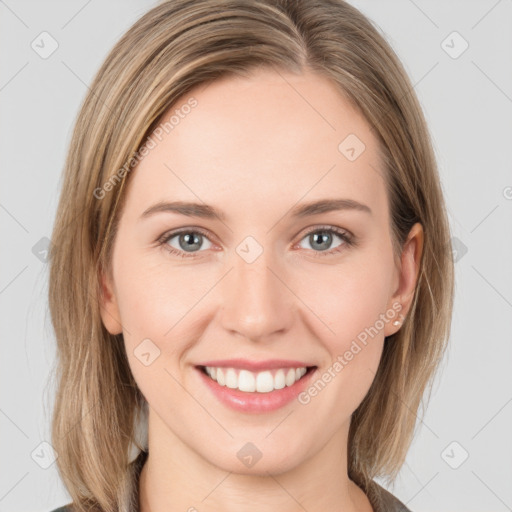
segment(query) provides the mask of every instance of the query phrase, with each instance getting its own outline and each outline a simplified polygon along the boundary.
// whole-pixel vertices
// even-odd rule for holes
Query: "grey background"
[[[418,419],[416,437],[395,486],[389,489],[414,511],[512,511],[512,341],[512,0],[451,1],[403,0],[350,0],[379,26],[405,65],[425,111],[435,145],[456,248],[456,299],[450,348],[422,423]],[[51,462],[51,449],[41,443],[50,441],[50,414],[54,390],[49,379],[55,353],[55,343],[48,314],[47,295],[47,272],[41,239],[51,236],[65,154],[78,109],[93,75],[114,43],[133,22],[156,3],[148,0],[96,1],[0,1],[0,223],[2,249],[0,253],[1,377],[0,423],[1,451],[0,512],[46,512],[68,501],[68,495],[58,477],[55,464],[42,468]],[[30,45],[45,30],[59,43],[56,51],[44,60]],[[451,33],[456,30],[470,46],[459,56],[463,40]]]

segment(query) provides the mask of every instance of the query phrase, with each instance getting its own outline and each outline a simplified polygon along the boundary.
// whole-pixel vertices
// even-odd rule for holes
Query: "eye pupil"
[[[185,234],[181,234],[179,237],[179,241],[180,247],[184,249],[185,250],[187,250],[191,248],[199,248],[201,244],[201,242],[200,237],[203,235],[192,233],[194,234],[186,233]],[[185,243],[182,243],[182,240],[185,240]],[[196,247],[193,246],[198,246]]]
[[[320,245],[322,245],[325,247],[316,247],[321,249],[322,250],[326,250],[331,243],[332,238],[331,234],[325,231],[318,231],[309,236],[311,236],[315,244],[320,238]]]

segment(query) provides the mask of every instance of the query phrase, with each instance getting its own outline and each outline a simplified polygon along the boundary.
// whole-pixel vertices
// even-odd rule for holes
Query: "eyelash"
[[[315,253],[315,257],[326,257],[338,253],[346,246],[350,247],[356,245],[355,237],[344,230],[330,226],[322,226],[318,227],[315,227],[304,234],[300,241],[313,233],[319,232],[324,233],[333,233],[340,237],[344,243],[337,247],[337,248],[325,251],[312,251]],[[187,253],[183,251],[179,251],[168,244],[169,240],[183,233],[187,233],[200,234],[209,239],[208,233],[200,228],[187,228],[176,231],[164,233],[158,240],[159,245],[172,254],[182,258],[196,257],[197,253]]]

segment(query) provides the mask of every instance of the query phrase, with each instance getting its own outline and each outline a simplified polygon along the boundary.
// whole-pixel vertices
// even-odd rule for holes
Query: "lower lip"
[[[204,382],[220,401],[231,408],[241,412],[256,413],[261,413],[273,411],[285,406],[300,394],[309,383],[313,375],[316,371],[316,368],[311,369],[300,379],[291,386],[285,386],[284,388],[265,393],[253,392],[245,392],[220,385],[208,376],[201,369],[196,368]]]

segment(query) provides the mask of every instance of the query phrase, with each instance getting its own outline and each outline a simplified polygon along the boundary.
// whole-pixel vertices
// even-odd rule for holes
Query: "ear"
[[[384,332],[385,336],[391,335],[397,332],[401,327],[411,307],[414,294],[419,273],[420,263],[423,250],[424,234],[422,224],[416,223],[411,229],[403,246],[401,257],[401,267],[396,269],[398,285],[388,304],[387,311],[392,310],[399,312],[393,320],[387,323]],[[401,321],[399,325],[392,325],[395,320]]]
[[[109,272],[99,271],[100,293],[100,312],[103,323],[108,332],[113,335],[122,333],[122,324],[113,283],[113,278]]]

